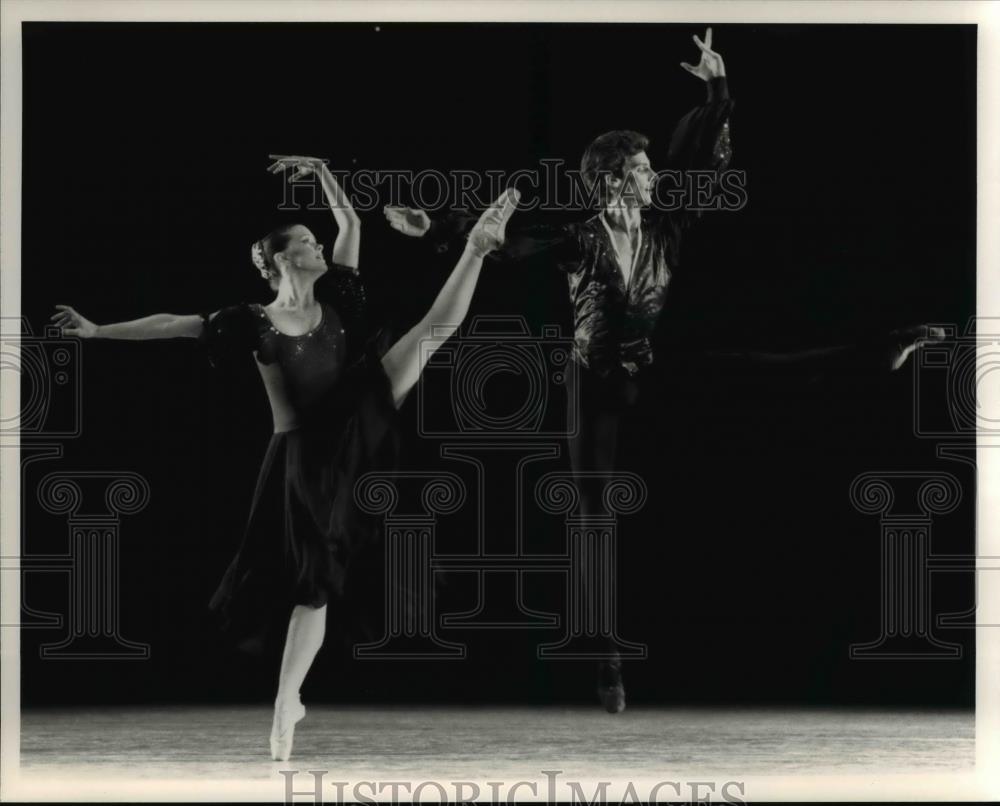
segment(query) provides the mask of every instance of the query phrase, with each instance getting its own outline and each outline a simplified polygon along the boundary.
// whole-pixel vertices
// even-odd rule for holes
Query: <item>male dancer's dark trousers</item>
[[[571,359],[568,363],[566,375],[568,421],[577,423],[577,432],[568,439],[570,463],[580,500],[580,516],[598,518],[604,513],[603,494],[612,474],[619,469],[618,444],[622,418],[635,406],[639,395],[639,379],[620,368],[605,376],[583,366]],[[600,635],[595,638],[591,651],[608,656],[615,651],[615,635]],[[588,586],[593,580],[581,579],[581,585],[585,596],[589,595]],[[574,573],[584,574],[584,569],[574,569]]]
[[[568,441],[570,463],[580,500],[580,516],[598,518],[605,513],[602,499],[608,476],[618,470],[626,470],[618,455],[619,436],[623,420],[636,406],[642,384],[639,377],[620,367],[606,374],[600,374],[570,359],[566,375],[568,421],[578,423],[577,431]],[[753,371],[769,375],[816,378],[821,377],[835,384],[839,378],[888,373],[888,342],[880,337],[857,343],[793,352],[731,351],[707,351],[685,356],[684,360],[713,373]],[[616,649],[615,638],[642,642],[643,636],[630,634],[627,622],[618,620],[619,636],[598,636],[594,643],[594,653],[613,654]],[[621,595],[628,596],[627,579],[616,586]],[[581,580],[584,596],[588,595],[588,580]]]
[[[616,458],[621,417],[636,404],[639,392],[638,379],[622,369],[604,377],[572,360],[568,364],[566,373],[568,420],[578,424],[577,433],[569,438],[570,465],[574,473],[592,472],[613,473],[617,467]],[[581,499],[581,514],[585,516],[601,514],[602,479],[577,476],[576,483]]]

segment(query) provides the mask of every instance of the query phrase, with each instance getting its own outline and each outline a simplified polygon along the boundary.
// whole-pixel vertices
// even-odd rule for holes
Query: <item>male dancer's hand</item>
[[[392,228],[410,237],[423,237],[431,227],[431,222],[426,212],[420,209],[389,205],[383,208],[386,219]]]
[[[703,41],[696,35],[692,36],[694,41],[701,51],[701,59],[697,66],[693,66],[686,62],[682,62],[680,66],[690,73],[705,81],[725,76],[725,67],[721,55],[712,50],[712,30],[710,26],[706,32],[705,40]]]

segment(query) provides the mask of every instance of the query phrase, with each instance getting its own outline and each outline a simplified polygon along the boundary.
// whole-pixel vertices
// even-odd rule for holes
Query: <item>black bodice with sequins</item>
[[[356,358],[364,338],[365,292],[356,273],[349,269],[336,267],[331,287],[336,306],[321,302],[322,317],[318,325],[305,335],[289,336],[275,328],[261,304],[243,304],[229,307],[205,318],[204,339],[214,360],[223,354],[252,353],[266,389],[272,411],[275,434],[292,430],[307,422],[320,401],[327,397],[340,380],[346,366]]]
[[[276,434],[299,427],[302,415],[307,414],[335,385],[341,373],[345,360],[346,342],[344,329],[336,312],[329,305],[321,304],[322,320],[310,333],[298,336],[290,336],[280,332],[273,326],[262,305],[253,305],[249,308],[257,315],[259,322],[259,344],[255,355],[258,368],[270,401]]]

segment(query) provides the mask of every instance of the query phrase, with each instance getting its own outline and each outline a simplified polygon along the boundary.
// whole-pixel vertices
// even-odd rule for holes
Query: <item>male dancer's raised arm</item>
[[[703,40],[696,35],[692,38],[702,53],[697,66],[682,61],[681,67],[706,83],[707,100],[680,119],[670,137],[664,172],[664,193],[657,196],[653,215],[668,226],[664,234],[671,238],[672,258],[677,258],[676,234],[700,214],[695,203],[716,193],[719,175],[728,167],[733,154],[729,121],[735,104],[730,97],[722,56],[712,49],[712,31],[709,27]],[[611,132],[596,138],[583,155],[581,173],[587,193],[579,206],[582,211],[605,207],[611,197],[633,196],[639,207],[649,208],[657,178],[644,152],[649,140],[638,132]],[[524,226],[508,232],[505,244],[494,257],[518,259],[543,253],[553,265],[571,272],[587,250],[587,239],[577,223]],[[461,209],[432,219],[424,210],[400,206],[387,206],[383,209],[390,226],[407,236],[425,238],[440,252],[458,248],[478,217]],[[698,198],[692,198],[694,185],[685,183],[685,171],[711,171],[708,182],[699,179]],[[606,140],[625,134],[634,135],[633,142],[602,149]],[[637,155],[644,157],[639,165],[630,165],[628,157]],[[622,151],[632,151],[622,160]]]

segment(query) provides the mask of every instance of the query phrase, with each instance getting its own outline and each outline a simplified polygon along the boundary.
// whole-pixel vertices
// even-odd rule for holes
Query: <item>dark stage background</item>
[[[971,705],[974,686],[973,633],[951,629],[939,635],[964,647],[961,661],[851,661],[848,645],[879,637],[879,523],[853,510],[847,490],[858,473],[877,470],[952,471],[967,489],[961,508],[935,521],[934,552],[973,553],[973,478],[968,466],[935,458],[934,444],[913,436],[913,364],[893,375],[718,372],[688,358],[704,347],[794,349],[858,338],[880,330],[926,321],[963,325],[975,310],[975,28],[971,26],[715,26],[714,45],[724,57],[734,99],[735,167],[747,172],[749,201],[744,210],[706,216],[687,240],[660,331],[661,363],[626,434],[624,449],[652,491],[646,508],[621,522],[623,637],[647,642],[651,656],[626,668],[631,702],[759,702]],[[101,324],[166,311],[185,314],[268,297],[248,258],[248,245],[277,223],[282,181],[265,173],[269,153],[316,154],[338,168],[514,169],[559,156],[574,164],[595,134],[617,127],[648,132],[654,168],[676,120],[703,98],[704,86],[677,65],[698,59],[691,25],[157,25],[25,24],[22,311],[39,334],[55,303],[68,303]],[[151,502],[121,523],[121,626],[124,637],[152,645],[148,661],[42,661],[37,647],[60,638],[60,630],[25,629],[22,655],[24,704],[263,699],[272,698],[278,657],[252,659],[232,653],[220,641],[204,608],[236,546],[271,426],[266,401],[251,369],[235,378],[212,372],[196,343],[94,343],[82,344],[83,435],[66,441],[64,458],[37,464],[24,477],[25,548],[30,554],[66,551],[66,523],[40,509],[32,484],[50,470],[133,471],[150,481]],[[355,663],[334,633],[305,686],[307,700],[590,701],[595,680],[592,664],[537,662],[533,645],[553,632],[448,632],[471,647],[465,662]],[[449,264],[389,229],[378,212],[366,214],[361,265],[380,317],[402,328],[426,308],[446,275]],[[545,323],[570,324],[563,278],[542,265],[522,265],[485,272],[471,314],[521,314],[538,332]],[[65,577],[35,573],[25,585],[31,608],[59,612],[67,606]],[[972,576],[951,574],[934,584],[934,613],[964,610],[973,604]],[[438,458],[438,442],[414,437],[416,394],[407,408],[409,467],[467,472]],[[528,525],[534,551],[559,551],[559,524],[539,516]],[[558,609],[562,593],[541,577],[527,590],[532,606]],[[469,525],[458,515],[441,528],[452,551],[472,547]],[[443,607],[470,608],[469,588],[458,578],[442,594]],[[327,214],[298,214],[329,245],[335,231]],[[448,386],[436,375],[423,393],[447,407]]]

